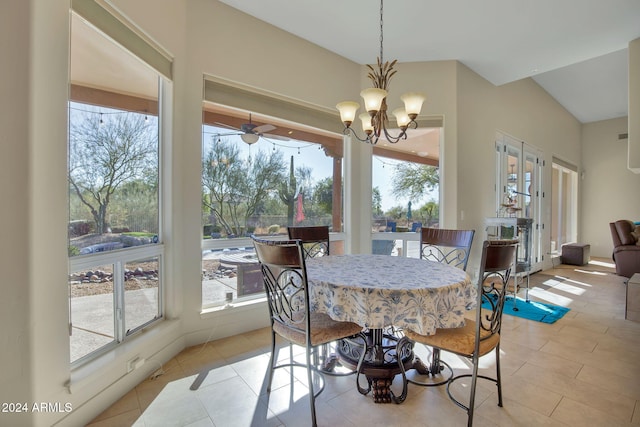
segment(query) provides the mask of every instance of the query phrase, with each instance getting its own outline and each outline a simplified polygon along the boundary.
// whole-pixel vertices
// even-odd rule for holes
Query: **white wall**
[[[621,219],[640,221],[640,176],[627,169],[628,140],[618,140],[618,134],[627,133],[627,117],[590,123],[583,126],[582,149],[582,185],[580,210],[582,219],[580,231],[583,242],[591,245],[591,256],[611,258],[613,246],[609,223]]]
[[[29,259],[29,219],[27,215],[30,204],[28,186],[30,169],[29,164],[30,143],[29,120],[30,101],[28,95],[30,91],[30,51],[27,47],[30,39],[30,8],[28,2],[0,2],[0,55],[4,59],[1,66],[0,91],[0,185],[0,242],[0,292],[2,296],[0,307],[0,402],[18,402],[31,401],[33,392],[32,381],[33,377],[29,357],[24,357],[31,354],[31,323],[29,315],[30,280]],[[19,425],[27,416],[20,414],[5,414],[0,414],[0,424]]]
[[[400,106],[399,96],[406,92],[414,91],[426,94],[426,99],[421,114],[428,116],[443,116],[443,132],[446,143],[440,149],[441,184],[440,205],[440,219],[442,227],[457,228],[457,222],[456,213],[458,209],[457,189],[459,185],[459,178],[457,160],[459,148],[458,121],[457,117],[458,97],[457,79],[458,75],[458,63],[454,61],[435,61],[429,62],[402,63],[396,65],[397,73],[391,84],[389,111]],[[363,87],[371,86],[369,82],[363,80]]]
[[[480,243],[484,238],[483,221],[486,216],[495,216],[495,137],[498,130],[541,150],[546,164],[543,173],[543,186],[546,196],[546,207],[543,211],[543,221],[547,226],[542,236],[543,254],[548,254],[550,247],[549,227],[550,219],[551,160],[554,155],[580,167],[581,124],[549,95],[531,78],[496,87],[460,63],[458,71],[457,104],[458,136],[458,185],[455,190],[458,200],[458,216],[464,211],[464,221],[458,221],[458,228],[476,228],[475,242],[469,266],[477,264],[480,252]],[[550,266],[550,257],[545,255],[544,269]]]
[[[66,224],[66,210],[63,202],[66,198],[66,141],[67,54],[68,38],[63,30],[68,24],[67,2],[62,0],[3,3],[0,12],[0,42],[3,60],[0,93],[0,110],[2,137],[0,158],[2,205],[0,218],[2,225],[1,281],[2,299],[1,366],[2,402],[54,402],[62,398],[59,394],[67,377],[69,354],[66,307],[66,227],[51,226]],[[50,416],[36,418],[33,414],[13,414],[1,413],[0,425],[50,425]]]
[[[3,202],[1,211],[2,233],[1,273],[2,309],[0,393],[4,402],[46,403],[64,405],[68,403],[73,409],[65,425],[80,425],[87,421],[144,377],[144,370],[126,376],[126,361],[134,351],[148,357],[167,349],[172,355],[185,345],[180,341],[175,349],[170,345],[181,338],[179,332],[169,321],[161,328],[98,359],[90,369],[81,369],[71,372],[69,365],[67,239],[67,130],[69,18],[69,0],[33,0],[28,2],[2,2],[0,14],[0,44],[3,58],[10,58],[2,64],[0,107],[2,135],[0,162],[0,190]],[[0,414],[0,425],[50,426],[69,414],[62,412],[37,413],[30,411],[22,414]],[[97,394],[99,399],[91,400]]]

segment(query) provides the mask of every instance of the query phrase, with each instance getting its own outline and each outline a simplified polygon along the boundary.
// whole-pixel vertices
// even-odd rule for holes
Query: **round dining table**
[[[462,327],[465,323],[465,312],[474,308],[477,301],[477,291],[466,272],[450,265],[414,258],[383,255],[355,254],[351,255],[333,255],[306,260],[310,310],[328,314],[333,320],[355,322],[368,332],[369,341],[365,347],[369,349],[360,371],[368,378],[369,389],[364,390],[358,385],[360,392],[364,394],[373,389],[374,401],[378,403],[396,401],[389,388],[394,376],[404,369],[412,369],[413,351],[399,353],[396,344],[402,335],[401,330],[408,328],[422,335],[434,334],[437,329]],[[338,355],[343,363],[355,369],[358,358],[358,351],[353,349],[349,340],[338,347]]]

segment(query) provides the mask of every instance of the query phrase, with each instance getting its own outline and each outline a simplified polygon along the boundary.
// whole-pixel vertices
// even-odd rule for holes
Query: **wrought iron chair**
[[[293,227],[291,226],[287,228],[289,240],[299,239],[303,242],[304,254],[306,259],[321,256],[330,255],[329,226],[315,226]]]
[[[355,323],[334,321],[327,314],[310,311],[308,285],[302,240],[274,241],[259,239],[252,235],[253,242],[261,269],[268,302],[271,323],[272,341],[269,378],[266,391],[270,393],[274,370],[283,367],[305,367],[307,371],[312,425],[316,426],[315,398],[324,390],[324,381],[322,375],[312,363],[311,359],[314,347],[340,339],[359,335],[364,342],[362,327]],[[276,335],[289,342],[290,354],[294,354],[291,345],[295,344],[305,348],[306,362],[302,363],[295,361],[292,356],[287,362],[278,363],[276,355]],[[315,391],[314,382],[314,372],[320,387]],[[361,365],[365,352],[363,352],[359,362]]]
[[[423,259],[451,265],[466,271],[467,265],[475,232],[474,230],[464,230],[431,228],[425,227],[421,229],[420,252],[420,258]],[[449,369],[448,375],[444,375],[440,380],[436,380],[434,376],[442,374],[446,365],[441,363],[439,349],[433,347],[432,351],[431,364],[427,367],[417,356],[415,362],[416,370],[422,374],[433,374],[432,381],[411,381],[417,384],[425,386],[438,386],[447,383],[453,376],[453,371]]]
[[[475,231],[473,230],[463,230],[430,228],[425,227],[421,229],[420,256],[423,259],[449,264],[457,267],[466,270]]]
[[[298,239],[302,241],[305,259],[313,258],[330,255],[329,226],[289,226],[287,229],[290,240]],[[320,367],[324,373],[338,376],[355,374],[355,371],[350,371],[341,372],[337,370],[340,365],[334,350],[332,343],[327,343],[315,349],[314,353],[315,365]]]
[[[472,425],[473,419],[477,379],[482,378],[496,383],[498,392],[498,406],[503,406],[500,367],[500,336],[502,316],[507,290],[507,286],[515,261],[517,246],[518,241],[511,240],[507,241],[485,241],[483,245],[477,289],[478,293],[475,322],[469,319],[463,327],[450,329],[438,329],[434,335],[426,336],[418,334],[405,328],[405,336],[411,340],[441,350],[447,351],[469,359],[472,363],[472,373],[459,375],[452,378],[447,382],[447,392],[450,398],[459,406],[466,410],[468,417],[468,426]],[[451,384],[457,380],[466,377],[471,377],[470,395],[468,405],[464,404],[454,396],[450,388]],[[494,351],[496,360],[496,374],[495,378],[478,374],[479,358],[491,352]],[[484,302],[487,308],[481,308]]]

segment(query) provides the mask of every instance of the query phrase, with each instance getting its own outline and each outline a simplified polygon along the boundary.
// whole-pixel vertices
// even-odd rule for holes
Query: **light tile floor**
[[[625,279],[614,275],[612,265],[605,260],[596,260],[583,267],[563,265],[531,276],[532,299],[567,305],[572,310],[553,325],[505,316],[501,343],[504,407],[498,407],[494,384],[480,383],[476,403],[475,426],[615,426],[640,425],[640,322],[625,321]],[[265,388],[270,337],[267,328],[185,349],[163,366],[164,374],[155,379],[142,382],[91,422],[90,427],[119,426],[199,426],[310,426],[305,370],[296,368],[292,377],[283,369],[275,375],[272,393],[268,395]],[[444,387],[426,388],[411,385],[407,399],[403,404],[375,404],[370,396],[360,395],[355,388],[355,376],[343,377],[328,377],[326,389],[317,400],[318,423],[322,426],[387,426],[406,425],[445,426],[466,425],[466,413],[450,401]],[[442,355],[457,371],[466,368],[462,360],[449,354]],[[492,370],[494,358],[490,355],[482,359],[483,366]],[[282,349],[280,357],[287,357],[288,351]]]

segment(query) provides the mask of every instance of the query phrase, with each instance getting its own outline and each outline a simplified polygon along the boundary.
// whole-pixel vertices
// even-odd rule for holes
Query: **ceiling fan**
[[[232,133],[220,134],[217,136],[226,136],[239,135],[244,142],[250,145],[256,143],[260,137],[284,141],[288,141],[291,139],[284,136],[266,133],[276,129],[274,125],[269,124],[257,125],[252,122],[251,113],[249,116],[249,123],[243,123],[239,129],[222,123],[215,123],[218,125],[237,131]]]

